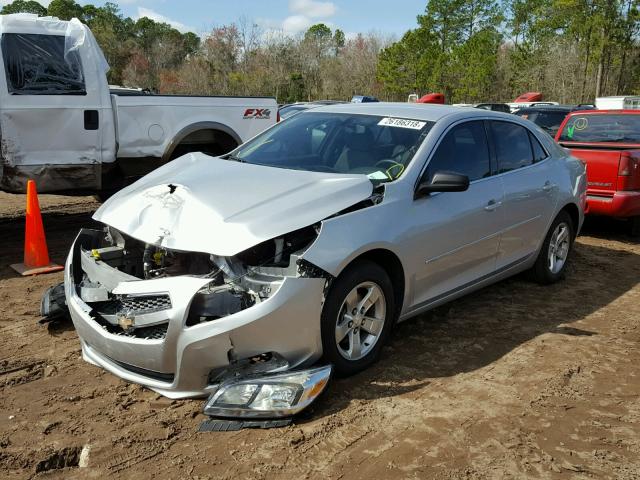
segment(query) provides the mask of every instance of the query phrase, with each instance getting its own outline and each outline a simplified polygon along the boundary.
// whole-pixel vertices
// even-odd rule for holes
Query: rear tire
[[[575,237],[575,228],[569,214],[565,211],[561,211],[553,221],[544,240],[537,259],[531,270],[532,277],[537,282],[544,285],[554,283],[564,278],[566,268],[573,245]]]
[[[395,301],[391,281],[387,273],[379,264],[366,260],[360,260],[351,265],[335,280],[326,298],[321,315],[321,334],[324,360],[333,364],[335,373],[340,376],[352,375],[363,370],[376,361],[392,329],[392,325],[395,319]]]

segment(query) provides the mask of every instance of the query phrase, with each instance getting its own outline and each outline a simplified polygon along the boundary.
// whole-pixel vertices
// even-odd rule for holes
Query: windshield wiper
[[[225,159],[235,161],[241,163],[246,163],[246,161],[245,160],[241,158],[230,154]]]

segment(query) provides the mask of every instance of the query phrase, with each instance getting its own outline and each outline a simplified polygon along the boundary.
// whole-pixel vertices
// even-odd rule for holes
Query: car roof
[[[595,107],[584,105],[579,106],[577,105],[538,105],[534,106],[519,108],[516,113],[522,113],[539,111],[560,112],[569,112],[579,110],[593,110]]]
[[[312,109],[314,114],[320,112],[333,113],[354,114],[388,116],[436,122],[445,117],[457,114],[464,118],[493,116],[500,118],[510,117],[512,115],[488,110],[437,104],[423,104],[403,103],[381,102],[373,102],[371,103],[349,103],[334,105],[324,106]]]

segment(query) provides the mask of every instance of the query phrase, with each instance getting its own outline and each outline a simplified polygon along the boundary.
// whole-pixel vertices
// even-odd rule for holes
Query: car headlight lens
[[[254,394],[259,387],[257,385],[247,384],[240,384],[238,385],[233,385],[226,389],[219,398],[218,402],[222,404],[235,405],[246,405],[254,396]]]
[[[271,418],[290,416],[299,412],[312,403],[324,390],[329,380],[331,373],[331,365],[307,370],[266,375],[258,377],[246,378],[236,378],[224,381],[205,403],[204,413],[211,416],[230,417]]]
[[[260,387],[260,390],[250,405],[250,408],[263,411],[286,408],[290,408],[293,404],[301,389],[298,385],[294,385],[265,384]]]

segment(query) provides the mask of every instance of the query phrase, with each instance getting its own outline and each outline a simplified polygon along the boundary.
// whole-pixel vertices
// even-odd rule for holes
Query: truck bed
[[[233,97],[139,94],[135,95],[126,95],[112,95],[112,102],[116,120],[116,129],[119,147],[117,153],[117,158],[142,158],[146,157],[163,158],[171,148],[171,143],[179,143],[181,138],[196,126],[204,128],[219,129],[231,135],[238,143],[242,143],[275,123],[276,110],[277,106],[274,97]],[[251,115],[257,111],[262,111],[262,116]]]

